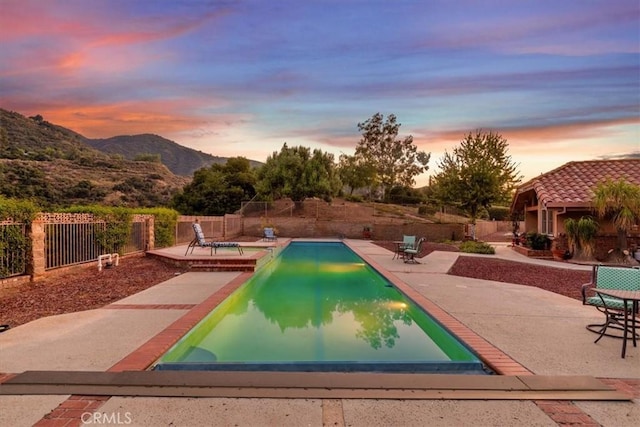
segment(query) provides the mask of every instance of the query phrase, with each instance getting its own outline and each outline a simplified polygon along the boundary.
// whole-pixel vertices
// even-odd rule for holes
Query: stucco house
[[[524,221],[525,229],[519,231],[534,232],[546,234],[552,239],[564,234],[564,221],[569,218],[578,219],[586,214],[596,217],[591,207],[593,191],[597,184],[608,179],[615,181],[622,178],[631,183],[640,185],[640,159],[621,159],[614,160],[576,161],[570,162],[530,180],[519,186],[516,191],[511,206],[511,213],[524,213]],[[615,234],[615,228],[612,223],[598,218],[601,234]],[[631,232],[635,241],[640,232],[638,223]]]

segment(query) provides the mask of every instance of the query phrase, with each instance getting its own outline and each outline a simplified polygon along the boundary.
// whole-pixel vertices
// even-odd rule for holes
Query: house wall
[[[538,232],[538,215],[537,211],[530,210],[532,211],[526,211],[525,214],[524,225],[524,229],[520,228],[520,233],[524,232],[528,233],[533,232]]]
[[[612,222],[609,220],[602,219],[595,216],[592,211],[588,210],[584,210],[582,211],[569,211],[564,214],[560,215],[556,215],[555,220],[556,224],[555,225],[557,231],[555,234],[556,236],[565,233],[564,223],[567,219],[571,218],[575,220],[579,220],[582,216],[590,216],[594,218],[598,224],[599,228],[599,233],[606,234],[616,234],[616,229]]]

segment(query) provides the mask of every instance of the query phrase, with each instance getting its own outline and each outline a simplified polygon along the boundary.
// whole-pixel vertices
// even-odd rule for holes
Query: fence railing
[[[28,250],[26,225],[21,223],[3,222],[0,225],[0,279],[26,274]]]
[[[121,247],[114,246],[104,247],[99,243],[98,234],[105,232],[106,224],[100,221],[80,222],[49,222],[44,224],[45,244],[45,270],[83,263],[95,260],[102,254],[117,253],[122,255],[144,251],[146,244],[145,222],[139,220],[132,222],[128,239],[125,245]]]
[[[39,276],[52,269],[96,261],[100,255],[115,253],[126,255],[154,248],[155,222],[152,215],[134,215],[131,223],[127,242],[120,247],[105,247],[99,243],[105,235],[110,235],[106,228],[112,226],[88,213],[39,213],[30,226],[9,221],[0,222],[0,279],[29,274],[34,277]],[[229,214],[224,216],[181,216],[176,225],[176,244],[185,244],[193,240],[193,230],[191,224],[196,221],[200,222],[207,236],[223,240],[242,235],[243,229],[242,216]]]
[[[176,244],[182,244],[189,243],[194,237],[194,232],[192,226],[193,223],[198,222],[201,226],[203,232],[207,238],[224,240],[230,238],[241,235],[243,226],[241,215],[228,214],[223,216],[191,216],[183,215],[178,218],[176,229],[176,236],[175,240]]]

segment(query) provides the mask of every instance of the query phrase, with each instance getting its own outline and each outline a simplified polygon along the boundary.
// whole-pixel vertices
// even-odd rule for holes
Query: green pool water
[[[256,370],[323,371],[389,371],[484,372],[482,364],[475,355],[427,314],[408,299],[342,242],[292,242],[272,261],[261,269],[246,283],[226,299],[167,352],[153,368],[161,370]]]

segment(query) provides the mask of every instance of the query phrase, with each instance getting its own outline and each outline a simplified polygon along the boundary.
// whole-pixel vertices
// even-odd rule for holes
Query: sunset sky
[[[152,132],[191,148],[222,157],[241,156],[262,161],[286,142],[289,146],[303,145],[336,154],[352,154],[361,136],[356,125],[377,113],[397,115],[401,137],[411,135],[419,149],[431,153],[430,170],[416,180],[423,186],[446,150],[451,151],[467,133],[480,129],[496,131],[509,141],[509,153],[526,180],[573,160],[587,160],[640,154],[640,2],[636,0],[484,0],[379,1],[375,0],[203,1],[107,0],[0,0],[0,107],[29,116],[36,114],[91,138]]]

